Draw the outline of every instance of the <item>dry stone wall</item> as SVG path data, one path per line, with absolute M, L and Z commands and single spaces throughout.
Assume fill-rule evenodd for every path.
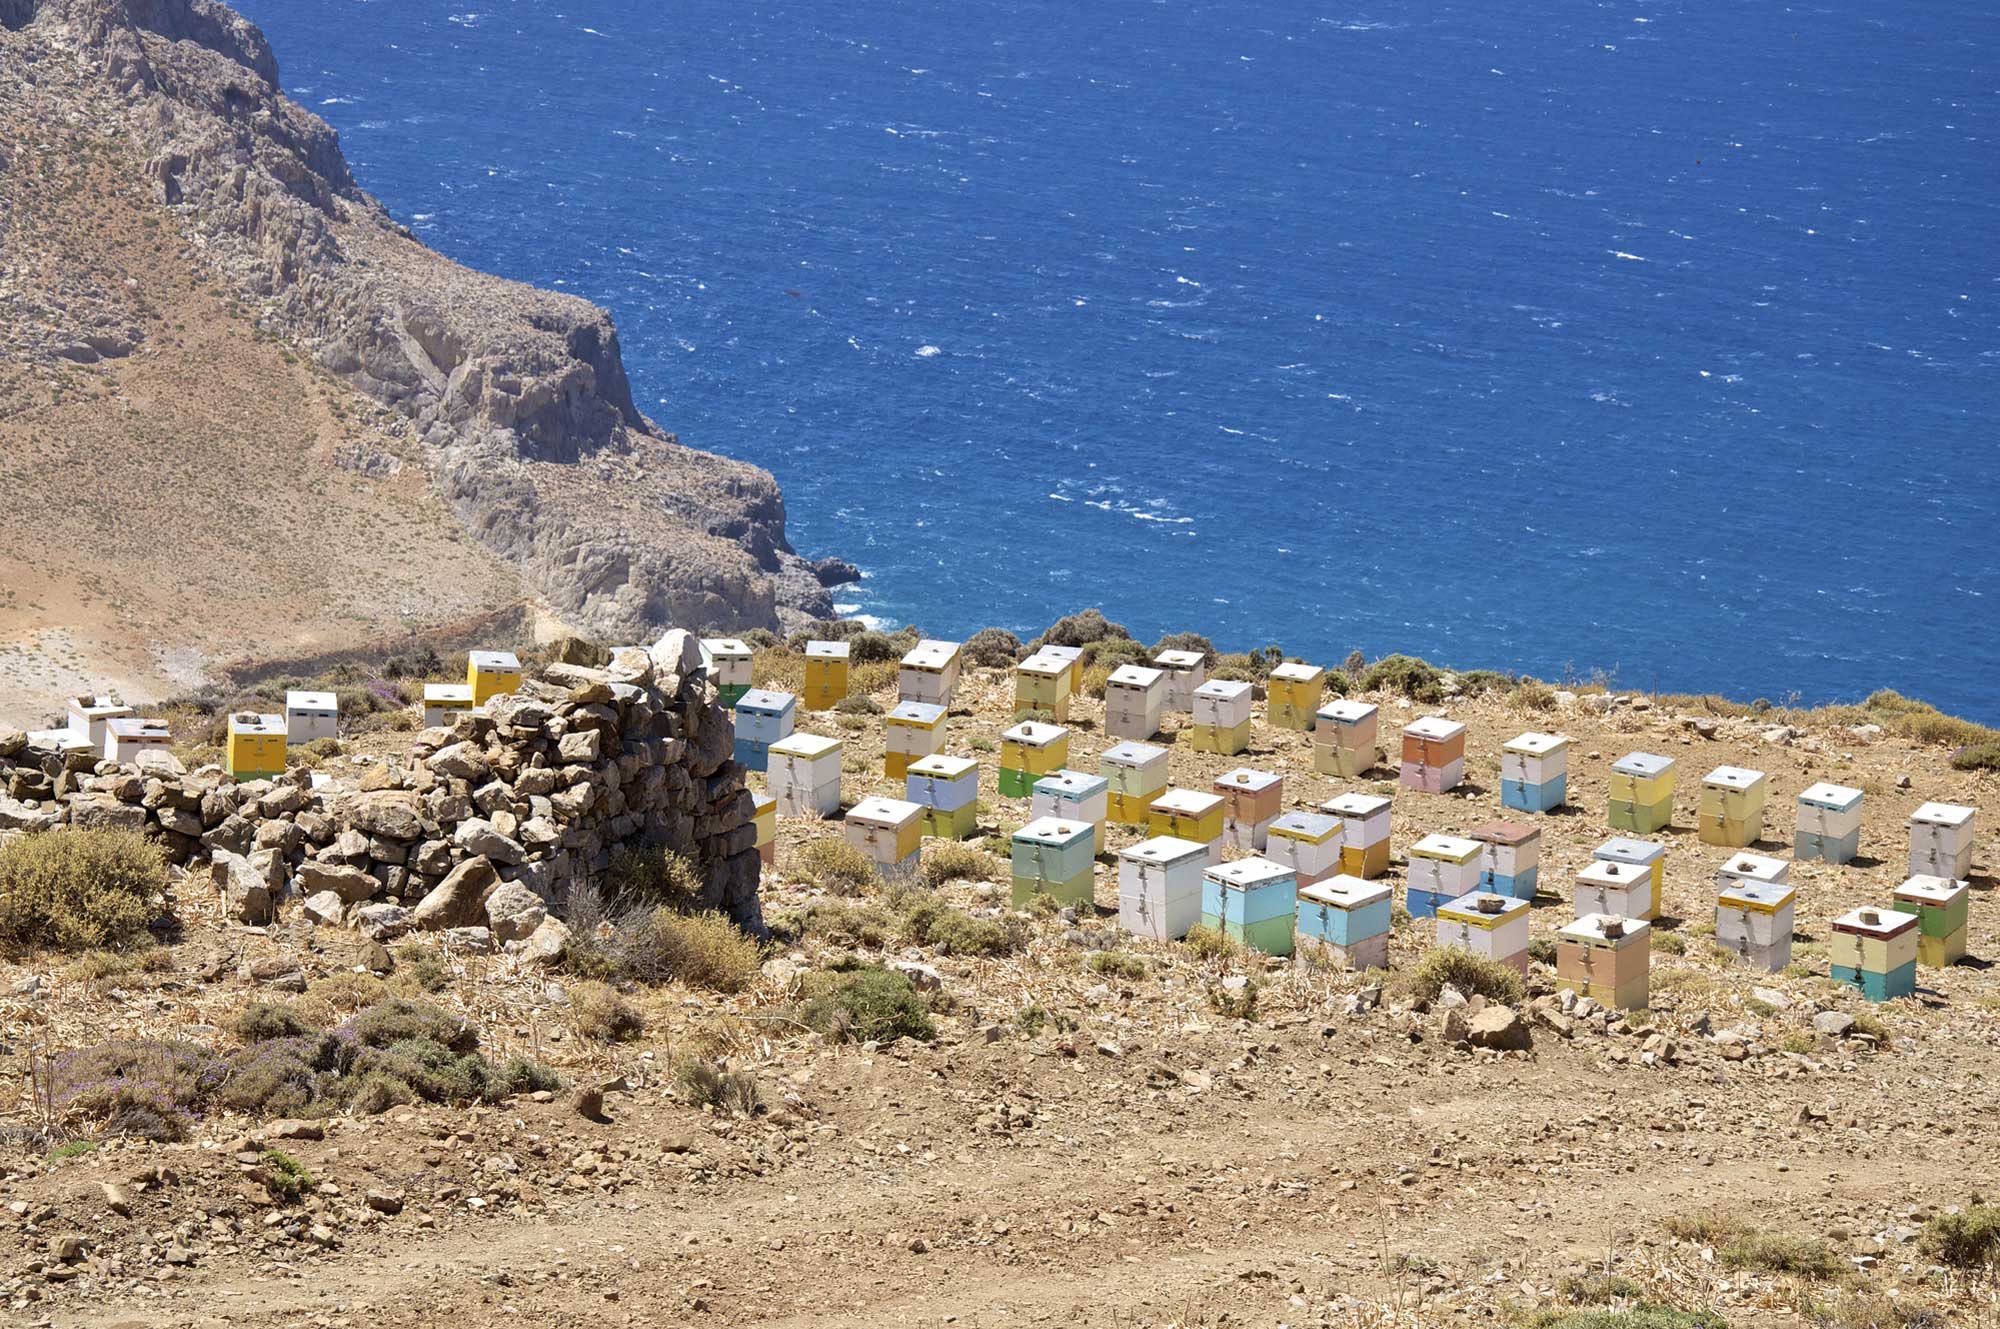
M 462 942 L 557 954 L 567 934 L 560 920 L 575 886 L 599 879 L 619 845 L 660 845 L 693 861 L 704 884 L 699 906 L 724 912 L 752 934 L 762 934 L 752 798 L 732 754 L 732 730 L 703 672 L 693 636 L 676 630 L 649 649 L 623 648 L 601 669 L 559 663 L 450 727 L 421 731 L 403 760 L 386 760 L 346 784 L 299 768 L 275 779 L 237 783 L 213 767 L 187 774 L 168 753 L 148 752 L 133 766 L 30 744 L 27 734 L 0 729 L 0 835 L 75 826 L 145 831 L 163 843 L 171 860 L 198 874 L 204 864 L 232 919 L 256 925 L 294 907 L 321 925 L 346 925 L 381 940 L 414 930 L 458 930 Z

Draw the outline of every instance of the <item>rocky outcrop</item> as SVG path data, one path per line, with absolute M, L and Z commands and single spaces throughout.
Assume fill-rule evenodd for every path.
M 279 93 L 277 62 L 258 28 L 214 0 L 0 0 L 0 81 L 43 102 L 42 118 L 85 119 L 128 138 L 147 162 L 150 185 L 216 274 L 258 306 L 264 327 L 304 349 L 351 386 L 402 415 L 419 441 L 434 484 L 473 536 L 521 568 L 530 585 L 571 622 L 605 639 L 644 640 L 668 623 L 698 628 L 779 628 L 831 613 L 831 601 L 813 570 L 788 547 L 782 497 L 768 472 L 683 447 L 636 409 L 610 315 L 584 301 L 466 270 L 420 245 L 353 180 L 332 128 Z M 99 333 L 63 349 L 70 359 L 126 353 L 134 341 L 112 309 Z
M 732 755 L 731 731 L 687 634 L 676 630 L 650 651 L 626 647 L 603 669 L 561 664 L 447 728 L 420 731 L 405 762 L 377 765 L 352 786 L 297 768 L 278 779 L 235 783 L 213 768 L 188 774 L 165 754 L 146 754 L 140 766 L 118 766 L 63 747 L 58 736 L 1 735 L 0 800 L 0 834 L 44 832 L 65 825 L 137 830 L 159 839 L 176 864 L 207 862 L 210 887 L 228 918 L 259 925 L 295 906 L 317 924 L 347 924 L 374 938 L 411 930 L 475 929 L 494 942 L 525 950 L 550 915 L 562 915 L 577 885 L 598 882 L 619 846 L 658 846 L 690 860 L 703 884 L 695 906 L 724 912 L 750 932 L 762 933 L 753 801 Z

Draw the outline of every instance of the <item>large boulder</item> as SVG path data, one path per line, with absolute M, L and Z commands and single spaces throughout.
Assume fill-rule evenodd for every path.
M 474 925 L 483 921 L 483 907 L 486 897 L 499 881 L 498 870 L 488 858 L 474 857 L 462 863 L 426 894 L 411 914 L 410 924 L 424 931 Z
M 397 841 L 417 840 L 423 830 L 414 795 L 396 791 L 382 791 L 365 794 L 355 799 L 347 811 L 346 820 L 356 829 L 369 835 Z
M 539 896 L 519 881 L 503 881 L 487 896 L 484 907 L 487 923 L 495 939 L 503 943 L 527 938 L 547 919 L 547 910 Z
M 219 849 L 211 854 L 211 876 L 221 898 L 226 916 L 235 921 L 260 926 L 271 921 L 271 895 L 265 875 L 245 857 Z
M 491 822 L 480 818 L 472 818 L 460 823 L 454 834 L 454 844 L 466 853 L 489 859 L 497 863 L 512 865 L 523 862 L 527 852 L 519 842 L 504 834 Z
M 371 873 L 350 865 L 325 863 L 309 860 L 300 864 L 296 874 L 296 885 L 300 895 L 313 895 L 325 892 L 335 893 L 344 903 L 351 904 L 367 900 L 377 894 L 381 885 Z
M 1493 1005 L 1487 1007 L 1471 1018 L 1468 1034 L 1469 1040 L 1476 1047 L 1504 1051 L 1526 1051 L 1533 1045 L 1529 1024 L 1511 1006 Z

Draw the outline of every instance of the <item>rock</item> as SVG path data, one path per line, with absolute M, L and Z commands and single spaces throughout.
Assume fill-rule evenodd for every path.
M 444 940 L 462 950 L 483 953 L 494 949 L 494 938 L 489 928 L 482 926 L 466 926 L 446 929 L 441 933 Z
M 496 863 L 509 865 L 521 863 L 526 858 L 526 851 L 520 843 L 504 835 L 489 821 L 479 818 L 473 818 L 460 823 L 453 837 L 454 845 L 465 852 Z
M 365 1195 L 364 1202 L 369 1210 L 392 1216 L 401 1213 L 406 1203 L 402 1193 L 370 1188 Z
M 261 926 L 271 921 L 272 914 L 271 897 L 267 879 L 244 857 L 220 849 L 212 851 L 211 878 L 220 894 L 225 915 L 235 921 L 254 926 Z
M 594 729 L 565 734 L 558 742 L 558 755 L 564 763 L 591 763 L 599 760 L 602 752 L 602 732 Z
M 16 830 L 37 833 L 53 829 L 60 823 L 60 816 L 53 808 L 31 807 L 25 803 L 0 795 L 0 830 Z
M 523 952 L 527 958 L 536 963 L 551 965 L 560 963 L 567 955 L 571 939 L 570 929 L 561 921 L 551 917 L 544 920 L 525 941 Z
M 373 974 L 384 974 L 392 971 L 394 967 L 393 957 L 386 947 L 377 942 L 370 942 L 363 949 L 361 955 L 361 966 Z
M 302 902 L 301 911 L 305 917 L 320 926 L 339 926 L 344 916 L 346 903 L 336 891 L 326 890 L 311 895 Z
M 1463 1009 L 1459 1007 L 1446 1007 L 1438 1019 L 1439 1035 L 1444 1042 L 1454 1045 L 1460 1045 L 1470 1042 L 1470 1027 Z
M 648 650 L 657 674 L 671 675 L 684 680 L 703 669 L 701 648 L 695 635 L 683 629 L 672 629 L 663 634 Z
M 377 902 L 360 906 L 356 911 L 354 923 L 356 928 L 364 937 L 377 942 L 392 939 L 408 931 L 412 925 L 411 911 L 400 905 L 387 902 Z
M 441 749 L 432 755 L 426 763 L 433 772 L 456 778 L 464 779 L 475 784 L 483 782 L 491 769 L 478 746 L 468 741 L 461 741 Z
M 1908 774 L 1899 774 L 1894 779 L 1894 786 L 1899 789 L 1907 789 L 1911 788 L 1912 782 Z
M 425 895 L 410 916 L 410 924 L 424 931 L 471 925 L 481 917 L 486 896 L 499 880 L 498 872 L 491 861 L 483 857 L 474 857 L 463 862 Z
M 606 1119 L 603 1108 L 604 1092 L 600 1085 L 588 1084 L 578 1088 L 572 1100 L 572 1107 L 577 1114 L 589 1120 L 602 1122 Z
M 329 892 L 338 896 L 343 903 L 351 904 L 366 901 L 378 892 L 380 884 L 371 874 L 357 867 L 308 860 L 299 866 L 295 878 L 296 889 L 305 896 Z
M 184 763 L 170 751 L 157 747 L 142 748 L 134 757 L 134 764 L 141 773 L 157 776 L 172 778 L 185 776 L 187 772 Z
M 887 967 L 907 978 L 916 990 L 922 992 L 938 991 L 942 986 L 942 975 L 934 967 L 920 962 L 904 960 L 891 962 Z
M 1813 1018 L 1813 1026 L 1816 1033 L 1829 1037 L 1838 1038 L 1846 1036 L 1855 1024 L 1855 1019 L 1844 1012 L 1830 1010 L 1818 1012 Z
M 0 724 L 0 758 L 12 758 L 25 751 L 28 744 L 27 732 Z
M 421 835 L 422 827 L 414 795 L 401 792 L 375 792 L 356 799 L 346 812 L 347 819 L 354 828 L 366 834 L 396 841 L 413 841 Z
M 70 824 L 77 829 L 118 830 L 140 832 L 145 829 L 148 817 L 144 806 L 124 803 L 112 797 L 89 796 L 72 799 L 69 805 Z
M 1569 1039 L 1574 1036 L 1574 1027 L 1569 1017 L 1556 1011 L 1544 1010 L 1536 1012 L 1536 1020 L 1560 1038 Z
M 1471 1018 L 1469 1037 L 1474 1046 L 1505 1051 L 1527 1050 L 1531 1047 L 1532 1039 L 1528 1025 L 1513 1008 L 1503 1005 L 1490 1005 Z
M 1778 990 L 1766 987 L 1752 987 L 1752 998 L 1763 1002 L 1780 1011 L 1789 1010 L 1793 1004 L 1792 999 L 1786 994 Z
M 267 1139 L 299 1141 L 318 1141 L 324 1139 L 325 1131 L 323 1125 L 316 1121 L 293 1119 L 282 1119 L 268 1123 L 259 1132 Z
M 88 1240 L 80 1234 L 71 1233 L 57 1236 L 51 1239 L 49 1245 L 49 1253 L 56 1260 L 67 1263 L 82 1259 L 89 1246 Z
M 547 910 L 540 898 L 532 891 L 520 883 L 502 881 L 485 900 L 486 920 L 494 938 L 502 943 L 526 939 L 547 919 Z
M 131 1211 L 130 1199 L 121 1185 L 107 1181 L 99 1184 L 106 1206 L 114 1213 L 122 1217 L 129 1216 Z
M 362 777 L 359 787 L 364 794 L 401 789 L 403 783 L 402 776 L 394 765 L 387 762 L 369 767 Z

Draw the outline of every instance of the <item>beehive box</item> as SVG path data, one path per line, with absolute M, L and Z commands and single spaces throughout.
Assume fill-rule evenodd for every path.
M 1650 908 L 1639 916 L 1651 919 L 1659 917 L 1663 903 L 1665 844 L 1628 837 L 1612 837 L 1593 850 L 1593 857 L 1600 860 L 1621 863 L 1645 869 L 1650 883 Z
M 954 698 L 961 671 L 961 643 L 924 639 L 903 657 L 898 671 L 898 694 L 900 700 L 948 706 Z
M 1868 1000 L 1880 1002 L 1914 994 L 1920 924 L 1918 915 L 1865 907 L 1843 914 L 1833 922 L 1830 941 L 1831 977 L 1859 989 Z
M 1161 670 L 1135 665 L 1121 665 L 1107 677 L 1105 703 L 1106 713 L 1105 732 L 1108 737 L 1143 741 L 1149 739 L 1160 730 L 1166 695 L 1165 676 Z
M 1727 848 L 1745 848 L 1761 837 L 1767 786 L 1765 773 L 1722 765 L 1704 776 L 1698 814 L 1699 836 L 1702 842 Z
M 1290 811 L 1282 814 L 1271 822 L 1266 838 L 1265 857 L 1292 868 L 1302 888 L 1339 874 L 1343 824 L 1340 818 L 1329 814 L 1304 811 Z
M 794 731 L 797 698 L 788 693 L 753 688 L 741 693 L 734 706 L 734 760 L 748 770 L 767 771 L 770 745 L 791 736 Z
M 426 683 L 423 694 L 423 724 L 425 728 L 450 727 L 460 716 L 470 713 L 474 707 L 472 686 L 468 684 Z
M 1124 741 L 1107 749 L 1100 755 L 1100 772 L 1108 781 L 1109 819 L 1124 825 L 1148 825 L 1151 817 L 1151 804 L 1168 786 L 1170 754 L 1167 749 L 1140 742 Z
M 738 638 L 702 638 L 700 644 L 710 676 L 717 688 L 719 704 L 730 709 L 753 685 L 753 653 L 751 647 Z
M 1340 817 L 1343 822 L 1341 857 L 1341 872 L 1365 879 L 1374 879 L 1386 872 L 1389 867 L 1392 802 L 1385 797 L 1348 792 L 1321 804 L 1323 811 Z
M 1260 853 L 1266 848 L 1268 827 L 1283 808 L 1283 776 L 1241 767 L 1225 773 L 1214 781 L 1213 790 L 1224 799 L 1224 843 L 1247 852 Z
M 1567 752 L 1570 741 L 1565 737 L 1530 731 L 1517 736 L 1503 745 L 1501 765 L 1501 802 L 1504 807 L 1527 812 L 1548 812 L 1562 805 L 1566 797 Z
M 1034 783 L 1068 765 L 1070 732 L 1065 726 L 1025 720 L 1004 731 L 1001 736 L 998 786 L 1001 797 L 1026 799 L 1032 795 Z
M 1248 748 L 1252 729 L 1251 712 L 1253 689 L 1250 683 L 1226 680 L 1208 680 L 1195 689 L 1192 700 L 1192 721 L 1185 732 L 1190 749 L 1227 756 L 1243 752 Z
M 1976 808 L 1928 801 L 1919 807 L 1910 818 L 1909 872 L 1913 875 L 1929 875 L 1965 881 L 1971 877 Z
M 67 702 L 68 728 L 72 734 L 93 752 L 102 752 L 106 749 L 108 721 L 114 718 L 127 718 L 134 715 L 133 708 L 98 696 L 86 695 L 69 698 Z
M 808 710 L 819 711 L 830 710 L 849 695 L 850 671 L 850 645 L 844 641 L 809 641 L 805 646 L 802 702 Z
M 1223 800 L 1217 795 L 1181 789 L 1169 789 L 1150 804 L 1149 833 L 1153 836 L 1170 836 L 1207 845 L 1211 862 L 1220 862 L 1223 846 L 1221 838 L 1224 816 Z
M 977 830 L 979 768 L 974 760 L 945 754 L 933 754 L 910 762 L 905 775 L 905 798 L 926 808 L 924 833 L 946 839 L 965 839 Z
M 1414 918 L 1435 917 L 1440 906 L 1479 891 L 1481 843 L 1472 839 L 1434 833 L 1425 837 L 1408 850 L 1406 910 Z
M 899 702 L 884 719 L 885 773 L 890 780 L 904 779 L 911 764 L 920 759 L 941 752 L 947 737 L 947 708 L 941 704 L 906 700 Z
M 843 824 L 846 839 L 869 859 L 884 877 L 897 878 L 912 875 L 919 864 L 924 808 L 908 801 L 869 796 L 848 811 Z
M 1166 686 L 1165 709 L 1175 713 L 1192 713 L 1194 692 L 1207 680 L 1206 659 L 1201 652 L 1171 650 L 1160 652 L 1151 663 L 1164 674 Z
M 777 801 L 771 794 L 752 792 L 753 804 L 753 822 L 755 829 L 755 844 L 761 864 L 765 867 L 775 866 Z
M 767 754 L 767 782 L 781 815 L 793 817 L 808 816 L 832 817 L 838 814 L 841 805 L 844 746 L 840 740 L 818 735 L 795 733 L 770 745 Z
M 1037 653 L 1017 664 L 1014 673 L 1015 691 L 1014 714 L 1016 718 L 1038 711 L 1046 713 L 1056 722 L 1065 723 L 1069 719 L 1070 697 L 1070 665 L 1047 653 Z
M 1611 766 L 1608 818 L 1610 827 L 1641 835 L 1653 834 L 1671 825 L 1677 762 L 1671 758 L 1643 752 L 1634 752 L 1619 759 Z
M 1576 875 L 1574 895 L 1574 913 L 1578 916 L 1594 913 L 1649 920 L 1657 916 L 1652 905 L 1652 884 L 1649 872 L 1644 868 L 1629 864 L 1594 858 Z
M 1314 767 L 1319 773 L 1354 779 L 1373 767 L 1377 756 L 1379 708 L 1371 703 L 1340 699 L 1321 706 L 1316 713 L 1314 732 Z
M 1202 924 L 1265 954 L 1283 956 L 1293 954 L 1298 892 L 1296 877 L 1288 867 L 1257 856 L 1209 867 L 1204 875 L 1202 901 Z
M 1715 943 L 1736 954 L 1742 962 L 1766 972 L 1780 972 L 1789 965 L 1794 927 L 1795 891 L 1790 885 L 1776 886 L 1737 882 L 1718 892 L 1715 920 Z
M 1557 931 L 1557 987 L 1588 996 L 1613 1009 L 1631 1011 L 1649 1006 L 1650 925 L 1645 921 L 1591 912 L 1580 917 Z
M 1501 819 L 1486 822 L 1472 830 L 1469 837 L 1481 844 L 1478 887 L 1513 898 L 1533 900 L 1537 889 L 1542 831 L 1531 823 Z
M 1274 667 L 1266 680 L 1267 702 L 1267 722 L 1274 728 L 1297 731 L 1311 731 L 1325 691 L 1326 670 L 1320 667 L 1296 662 L 1285 662 Z
M 1793 859 L 1800 862 L 1818 860 L 1837 865 L 1848 864 L 1858 855 L 1864 796 L 1863 791 L 1820 781 L 1808 787 L 1799 797 Z
M 225 749 L 225 768 L 228 774 L 240 782 L 275 777 L 284 771 L 287 757 L 286 724 L 281 715 L 240 712 L 231 715 L 228 721 Z
M 1083 647 L 1044 645 L 1036 649 L 1036 653 L 1059 660 L 1068 666 L 1068 684 L 1072 698 L 1082 694 L 1082 667 Z
M 1393 891 L 1389 886 L 1338 873 L 1323 881 L 1301 885 L 1297 891 L 1296 946 L 1302 952 L 1310 951 L 1340 967 L 1356 970 L 1387 967 Z
M 1531 904 L 1488 892 L 1475 892 L 1441 906 L 1436 913 L 1437 944 L 1442 947 L 1458 947 L 1480 957 L 1504 963 L 1523 975 L 1527 974 Z
M 1424 717 L 1403 728 L 1399 781 L 1404 787 L 1438 793 L 1455 788 L 1463 779 L 1466 725 L 1441 717 Z
M 1026 908 L 1037 894 L 1046 894 L 1062 905 L 1086 908 L 1093 902 L 1094 837 L 1089 823 L 1042 816 L 1031 821 L 1015 832 L 1012 839 L 1012 902 L 1016 908 Z
M 1724 860 L 1717 870 L 1716 885 L 1718 890 L 1726 889 L 1733 883 L 1738 882 L 1768 885 L 1789 885 L 1790 863 L 1784 860 L 1746 852 L 1739 852 Z
M 165 751 L 171 748 L 173 739 L 167 722 L 162 719 L 121 716 L 105 721 L 105 746 L 101 754 L 105 760 L 122 764 L 136 764 L 139 753 L 149 748 Z
M 1171 836 L 1152 837 L 1119 852 L 1119 926 L 1137 935 L 1160 941 L 1182 938 L 1200 920 L 1204 873 L 1208 863 L 1208 845 Z
M 1083 821 L 1092 825 L 1094 832 L 1094 852 L 1102 853 L 1105 849 L 1108 814 L 1108 781 L 1102 776 L 1066 769 L 1062 769 L 1041 778 L 1033 785 L 1030 801 L 1030 816 Z
M 472 690 L 473 706 L 483 706 L 492 696 L 515 693 L 519 688 L 522 676 L 520 664 L 513 652 L 497 651 L 473 651 L 468 653 L 468 672 L 467 683 Z
M 338 704 L 336 694 L 331 692 L 287 691 L 285 695 L 285 712 L 289 744 L 296 746 L 322 739 L 338 739 Z
M 1966 955 L 1969 918 L 1969 885 L 1965 882 L 1929 875 L 1914 875 L 1895 890 L 1892 908 L 1897 912 L 1916 915 L 1918 922 L 1917 964 L 1930 968 L 1947 968 Z

